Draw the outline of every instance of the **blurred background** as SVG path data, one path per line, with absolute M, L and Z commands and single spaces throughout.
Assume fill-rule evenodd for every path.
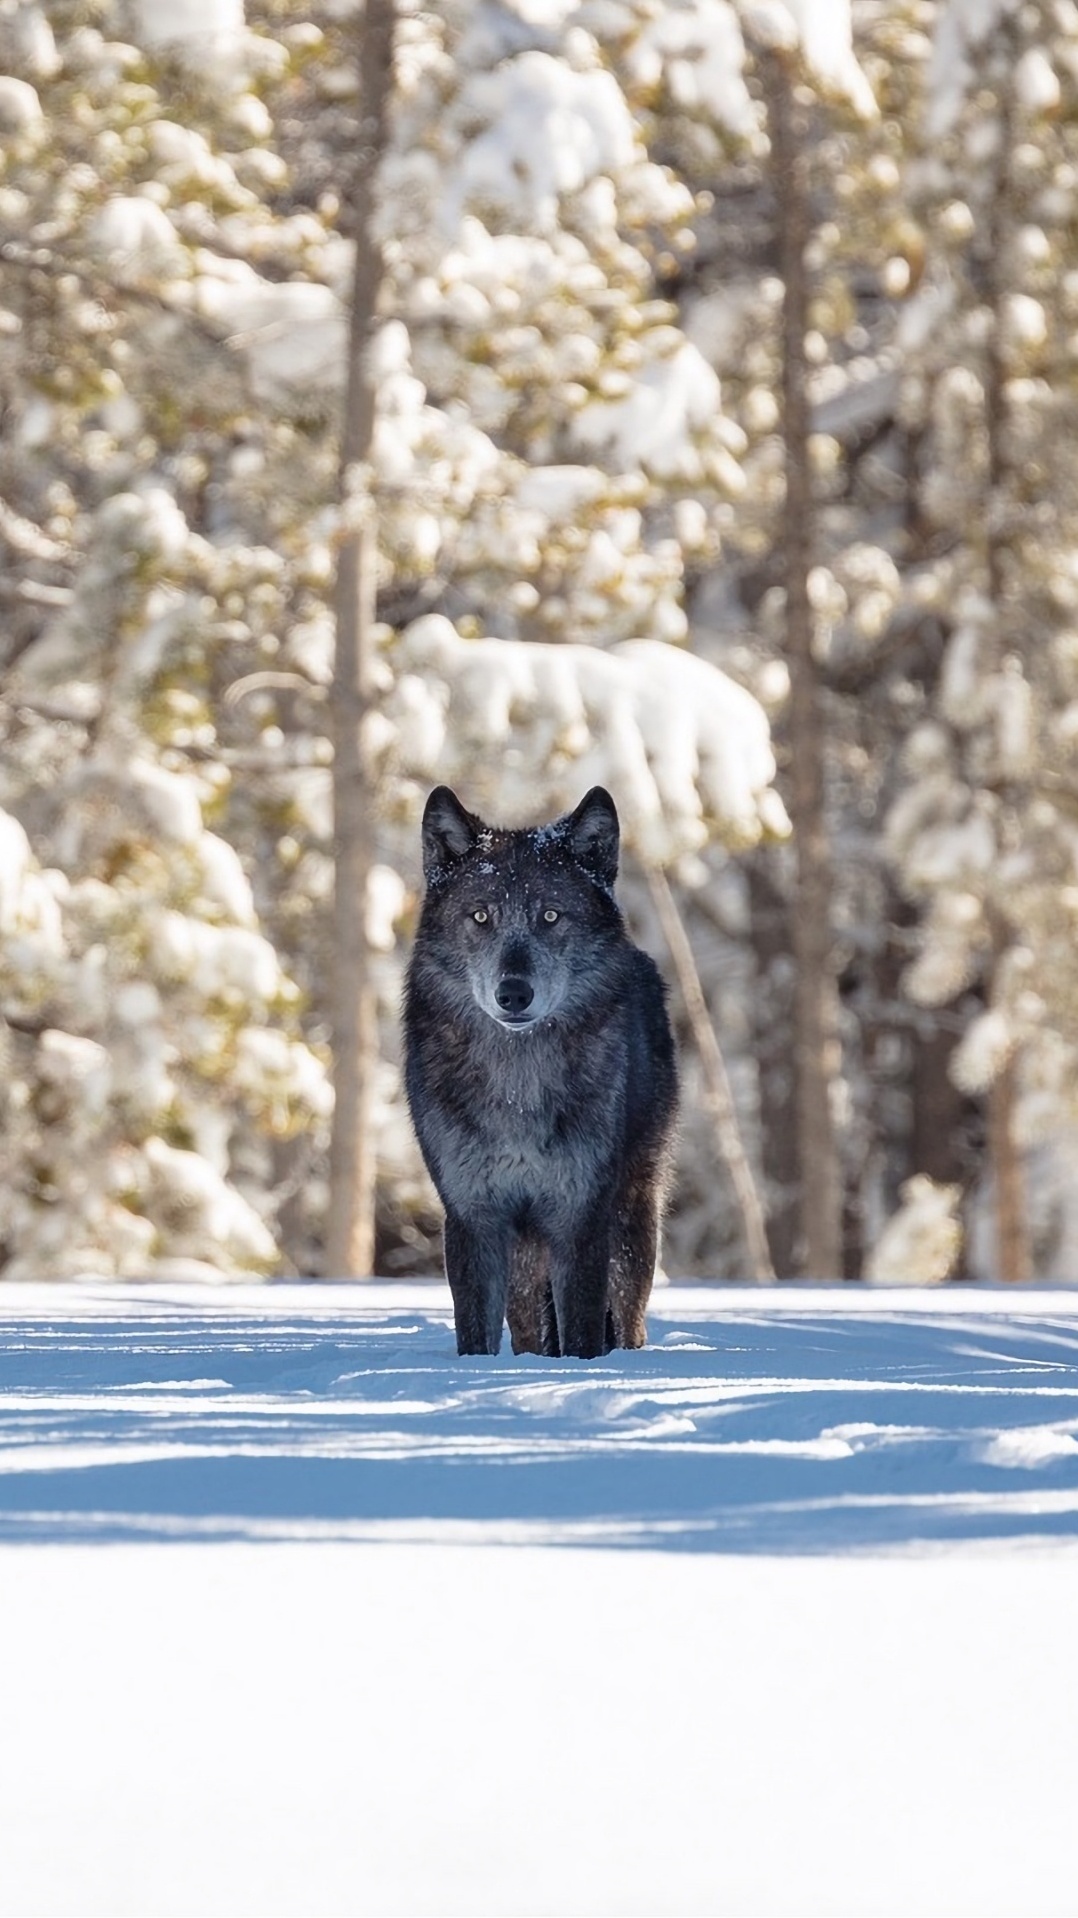
M 3 0 L 0 50 L 0 1277 L 424 1274 L 439 1270 L 439 1219 L 401 1101 L 397 1008 L 419 897 L 418 820 L 429 785 L 444 780 L 487 819 L 532 824 L 609 785 L 626 829 L 621 896 L 632 931 L 664 965 L 683 1051 L 683 1127 L 663 1262 L 679 1278 L 1076 1279 L 1078 1262 L 1078 9 L 1062 0 L 448 0 L 438 7 L 287 0 Z M 346 1185 L 359 1240 L 331 1226 Z

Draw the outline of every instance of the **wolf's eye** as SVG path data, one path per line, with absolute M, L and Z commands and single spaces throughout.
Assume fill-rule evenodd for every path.
M 546 908 L 543 914 L 544 921 L 549 924 L 553 924 L 559 919 L 560 915 L 556 909 L 552 908 Z
M 487 924 L 489 917 L 488 912 L 484 909 L 478 909 L 471 915 L 475 923 L 482 925 Z

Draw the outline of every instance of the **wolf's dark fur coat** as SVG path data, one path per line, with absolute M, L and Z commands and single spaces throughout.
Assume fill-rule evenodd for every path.
M 407 1095 L 423 1155 L 445 1208 L 445 1258 L 460 1353 L 497 1353 L 507 1317 L 514 1350 L 592 1357 L 613 1346 L 643 1345 L 677 1097 L 674 1050 L 662 982 L 653 961 L 629 941 L 613 892 L 619 849 L 618 818 L 610 794 L 595 787 L 572 813 L 544 828 L 514 831 L 489 827 L 443 786 L 429 796 L 423 819 L 425 898 L 407 978 L 404 1021 Z

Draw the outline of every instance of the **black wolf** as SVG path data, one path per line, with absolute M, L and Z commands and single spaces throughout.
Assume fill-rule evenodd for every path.
M 487 826 L 442 785 L 427 800 L 422 829 L 426 893 L 407 979 L 404 1018 L 407 1096 L 423 1155 L 445 1208 L 445 1258 L 460 1353 L 497 1353 L 507 1317 L 514 1350 L 592 1357 L 614 1346 L 643 1346 L 677 1098 L 675 1056 L 662 982 L 653 961 L 629 941 L 614 895 L 620 833 L 614 802 L 603 788 L 593 788 L 572 813 L 543 828 L 512 831 Z

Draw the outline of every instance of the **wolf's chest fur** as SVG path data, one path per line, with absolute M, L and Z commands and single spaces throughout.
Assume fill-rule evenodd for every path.
M 486 1193 L 493 1202 L 505 1199 L 519 1205 L 549 1201 L 585 1202 L 590 1187 L 614 1172 L 624 1111 L 624 1071 L 617 1046 L 616 1017 L 588 1035 L 558 1031 L 553 1022 L 524 1033 L 502 1033 L 480 1012 L 453 1022 L 443 1036 L 426 1081 L 431 1112 L 440 1122 L 428 1129 L 446 1199 L 462 1203 Z

